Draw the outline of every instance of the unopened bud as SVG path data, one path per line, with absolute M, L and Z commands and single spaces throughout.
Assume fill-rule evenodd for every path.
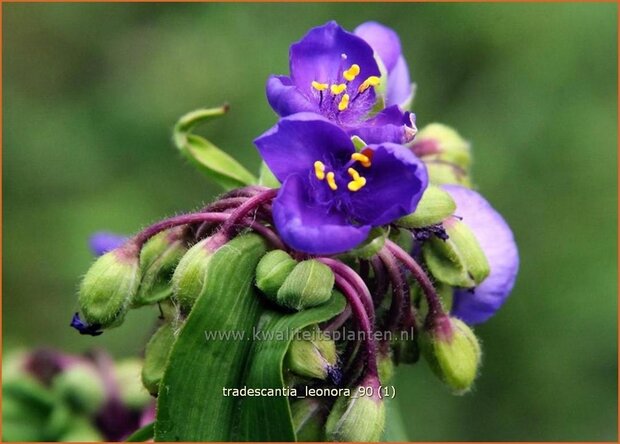
M 379 388 L 377 382 L 376 386 L 367 386 L 363 385 L 352 390 L 351 396 L 341 396 L 334 405 L 328 417 L 326 424 L 326 439 L 332 441 L 347 442 L 351 441 L 362 442 L 375 442 L 379 440 L 383 431 L 385 423 L 385 407 L 383 401 L 378 397 L 377 392 Z M 370 396 L 366 395 L 370 390 L 374 393 Z
M 160 383 L 163 377 L 166 367 L 167 361 L 175 339 L 174 332 L 171 324 L 163 324 L 156 332 L 149 341 L 146 347 L 144 361 L 141 374 L 143 385 L 154 397 L 158 395 Z
M 442 282 L 458 287 L 471 288 L 482 282 L 488 276 L 490 269 L 488 261 L 485 254 L 472 231 L 461 221 L 455 218 L 448 218 L 443 225 L 448 236 L 447 240 L 432 238 L 424 244 L 423 251 L 424 258 L 429 269 L 435 278 Z
M 132 244 L 124 244 L 126 245 L 109 252 L 98 258 L 88 271 L 83 280 L 79 292 L 78 302 L 85 321 L 90 325 L 96 325 L 100 328 L 108 328 L 117 326 L 121 324 L 129 307 L 130 302 L 137 292 L 140 280 L 140 274 L 137 248 Z
M 392 354 L 389 350 L 387 352 L 379 354 L 377 363 L 378 369 L 379 377 L 381 384 L 388 384 L 391 380 L 394 374 L 394 362 L 392 358 Z
M 278 291 L 277 296 L 277 302 L 281 305 L 296 310 L 312 307 L 322 304 L 331 298 L 335 278 L 331 269 L 327 266 L 316 260 L 307 260 L 298 263 L 286 279 Z
M 171 279 L 174 297 L 183 309 L 190 309 L 195 301 L 201 293 L 206 283 L 206 277 L 209 265 L 213 252 L 209 246 L 209 242 L 210 238 L 206 238 L 191 247 L 180 260 Z
M 340 374 L 336 368 L 338 359 L 336 349 L 335 342 L 327 337 L 316 324 L 301 330 L 291 342 L 285 358 L 285 366 L 298 375 L 310 378 L 315 378 L 324 380 L 333 375 Z
M 124 405 L 130 409 L 135 410 L 140 410 L 147 406 L 152 399 L 150 395 L 140 382 L 141 375 L 142 363 L 139 359 L 134 358 L 132 359 L 126 359 L 120 362 L 115 365 L 115 373 L 118 384 L 121 399 Z
M 449 216 L 453 214 L 456 208 L 456 205 L 450 194 L 439 187 L 430 185 L 426 189 L 415 211 L 414 212 L 395 221 L 395 225 L 410 228 L 419 228 L 437 224 L 441 222 Z
M 282 250 L 273 250 L 264 255 L 259 262 L 256 269 L 256 284 L 259 289 L 272 300 L 277 300 L 277 295 L 278 291 L 286 279 L 298 263 L 289 254 Z
M 291 413 L 296 437 L 298 442 L 317 442 L 324 441 L 325 437 L 324 424 L 325 422 L 327 409 L 319 400 L 312 398 L 304 398 L 296 400 L 291 403 Z
M 149 240 L 142 249 L 140 256 L 140 263 L 142 278 L 138 292 L 133 302 L 133 306 L 139 306 L 151 304 L 167 298 L 172 294 L 170 280 L 174 271 L 180 260 L 186 252 L 187 248 L 183 239 L 183 229 L 178 228 L 160 233 Z
M 72 366 L 65 371 L 59 374 L 53 381 L 53 389 L 57 396 L 62 399 L 76 412 L 85 412 L 89 414 L 93 414 L 99 410 L 103 404 L 106 398 L 106 394 L 102 379 L 92 364 L 80 363 Z
M 476 377 L 480 363 L 481 353 L 480 345 L 473 331 L 464 323 L 458 319 L 443 316 L 433 321 L 429 331 L 425 333 L 422 343 L 422 351 L 434 373 L 456 393 L 461 394 L 469 391 Z

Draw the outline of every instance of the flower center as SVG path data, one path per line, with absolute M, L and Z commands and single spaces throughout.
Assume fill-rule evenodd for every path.
M 318 93 L 319 99 L 319 107 L 323 108 L 325 105 L 330 108 L 334 106 L 340 112 L 347 110 L 354 101 L 371 88 L 378 86 L 381 79 L 377 76 L 369 76 L 353 91 L 348 90 L 349 83 L 356 79 L 361 73 L 361 67 L 357 64 L 351 64 L 347 69 L 342 71 L 342 77 L 345 83 L 326 83 L 315 80 L 311 82 L 312 89 Z M 347 58 L 346 54 L 342 54 L 342 59 L 344 62 Z
M 359 153 L 353 153 L 349 162 L 347 162 L 343 169 L 346 169 L 346 171 L 351 180 L 347 184 L 347 189 L 352 192 L 357 192 L 366 185 L 367 181 L 353 166 L 357 161 L 363 168 L 368 168 L 371 166 L 372 150 L 366 149 Z M 330 189 L 333 191 L 338 191 L 338 185 L 336 181 L 336 173 L 333 171 L 327 171 L 326 165 L 322 162 L 318 160 L 314 162 L 314 171 L 315 177 L 321 181 L 325 181 Z

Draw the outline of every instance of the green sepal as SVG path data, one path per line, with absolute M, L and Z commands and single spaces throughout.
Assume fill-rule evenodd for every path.
M 174 143 L 183 155 L 203 173 L 226 190 L 232 189 L 256 183 L 256 178 L 244 167 L 232 157 L 203 137 L 190 133 L 196 125 L 224 115 L 228 110 L 228 105 L 216 108 L 195 110 L 182 116 L 175 126 L 173 134 Z
M 280 288 L 277 293 L 277 303 L 282 306 L 295 310 L 299 310 L 320 305 L 328 301 L 331 296 L 335 279 L 332 271 L 329 267 L 318 261 L 313 259 L 299 262 L 288 276 Z
M 297 441 L 304 442 L 317 442 L 325 440 L 324 424 L 326 419 L 327 411 L 327 407 L 317 399 L 313 398 L 304 398 L 291 401 L 291 413 Z
M 329 441 L 354 442 L 374 442 L 378 441 L 384 431 L 385 423 L 385 406 L 382 400 L 378 398 L 367 396 L 361 396 L 357 388 L 352 390 L 351 396 L 343 396 L 339 397 L 329 414 L 326 424 L 326 436 Z
M 434 160 L 425 161 L 429 178 L 431 184 L 439 186 L 442 185 L 459 185 L 464 187 L 471 188 L 472 184 L 469 173 L 457 166 L 450 164 Z
M 347 252 L 340 255 L 339 258 L 344 259 L 352 259 L 356 258 L 369 259 L 378 253 L 383 247 L 387 238 L 388 238 L 390 231 L 389 227 L 384 228 L 378 227 L 374 227 L 370 232 L 366 240 L 362 244 Z
M 353 144 L 356 151 L 356 152 L 360 152 L 361 151 L 365 148 L 367 147 L 367 143 L 357 135 L 351 136 L 351 140 Z
M 213 252 L 209 248 L 209 244 L 210 238 L 206 238 L 195 244 L 183 255 L 175 269 L 171 279 L 174 300 L 178 303 L 183 310 L 189 310 L 202 292 L 206 282 L 206 278 Z
M 465 140 L 456 130 L 446 125 L 438 123 L 431 123 L 420 129 L 412 146 L 413 151 L 416 152 L 416 146 L 431 143 L 435 145 L 434 149 L 426 151 L 419 156 L 425 161 L 430 160 L 440 160 L 441 162 L 453 164 L 468 173 L 471 163 L 471 150 L 470 143 Z
M 330 367 L 334 367 L 337 363 L 338 359 L 335 342 L 322 333 L 318 325 L 314 324 L 306 327 L 296 334 L 291 342 L 285 358 L 285 366 L 291 371 L 299 376 L 324 380 L 328 378 L 328 371 Z
M 166 323 L 159 328 L 151 338 L 146 347 L 144 361 L 141 373 L 142 382 L 144 386 L 154 397 L 158 395 L 160 383 L 164 374 L 170 353 L 172 349 L 175 339 L 174 331 L 173 327 L 170 323 Z
M 414 212 L 395 221 L 395 225 L 407 228 L 420 228 L 440 223 L 449 216 L 453 214 L 456 208 L 456 204 L 449 193 L 437 186 L 430 185 L 426 189 Z
M 297 262 L 286 252 L 282 250 L 274 250 L 269 252 L 260 260 L 256 269 L 256 286 L 270 299 L 277 302 L 277 293 L 280 288 L 296 266 Z

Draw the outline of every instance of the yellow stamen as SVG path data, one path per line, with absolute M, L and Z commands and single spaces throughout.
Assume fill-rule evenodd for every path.
M 338 109 L 339 111 L 343 111 L 347 109 L 349 104 L 349 96 L 348 94 L 344 94 L 341 99 L 338 105 Z
M 352 160 L 360 162 L 362 166 L 367 168 L 371 166 L 371 162 L 369 157 L 363 154 L 359 153 L 354 153 L 350 156 Z
M 318 81 L 313 81 L 311 84 L 314 89 L 318 91 L 322 91 L 327 89 L 328 88 L 328 84 L 324 83 L 316 82 Z
M 332 84 L 330 89 L 332 94 L 335 95 L 337 95 L 341 93 L 346 90 L 346 84 Z
M 347 186 L 350 191 L 354 192 L 358 191 L 363 187 L 366 185 L 366 179 L 363 177 L 358 177 L 353 180 L 353 181 L 349 182 Z
M 380 78 L 376 76 L 370 76 L 360 85 L 358 90 L 359 90 L 360 94 L 372 86 L 373 87 L 377 86 L 380 82 Z
M 343 76 L 347 81 L 351 81 L 355 79 L 360 72 L 360 68 L 358 64 L 353 64 L 348 70 L 344 71 Z
M 334 172 L 328 172 L 326 176 L 327 181 L 328 185 L 333 191 L 337 190 L 337 185 L 335 181 L 335 176 Z
M 352 168 L 348 168 L 348 174 L 352 177 L 353 181 L 357 181 L 360 179 L 360 175 L 359 174 L 356 170 Z
M 318 161 L 317 160 L 314 164 L 314 169 L 316 177 L 320 180 L 323 180 L 325 177 L 325 166 L 322 162 Z

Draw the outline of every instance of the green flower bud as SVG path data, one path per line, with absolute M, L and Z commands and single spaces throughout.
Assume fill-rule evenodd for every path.
M 149 341 L 146 347 L 144 362 L 141 375 L 144 387 L 155 397 L 159 391 L 159 386 L 165 371 L 169 354 L 175 341 L 174 331 L 171 324 L 163 324 L 156 332 Z
M 99 257 L 88 271 L 83 280 L 79 291 L 78 302 L 81 310 L 87 323 L 91 325 L 97 325 L 101 328 L 111 328 L 121 324 L 129 307 L 130 302 L 136 294 L 140 281 L 140 274 L 137 248 L 130 244 L 111 251 Z
M 195 301 L 202 292 L 206 283 L 206 275 L 213 252 L 209 247 L 209 242 L 210 238 L 206 238 L 192 246 L 181 259 L 178 264 L 171 279 L 174 297 L 179 304 L 184 309 L 189 310 Z
M 256 269 L 256 285 L 261 291 L 271 299 L 276 300 L 278 291 L 286 279 L 298 263 L 289 254 L 282 250 L 273 250 L 264 255 L 259 262 Z
M 299 331 L 291 342 L 288 350 L 285 356 L 284 363 L 286 367 L 299 376 L 324 380 L 333 373 L 338 360 L 335 342 L 324 335 L 318 326 L 314 324 Z
M 68 369 L 60 374 L 54 379 L 52 388 L 55 394 L 76 412 L 93 414 L 101 408 L 106 399 L 106 391 L 102 379 L 96 370 L 92 365 L 85 363 L 80 363 L 72 366 Z
M 449 163 L 461 168 L 467 172 L 471 164 L 471 151 L 470 144 L 455 130 L 443 124 L 437 123 L 431 123 L 419 130 L 415 140 L 411 146 L 413 152 L 425 161 L 439 161 Z
M 296 436 L 298 442 L 317 442 L 325 440 L 325 436 L 324 426 L 326 414 L 326 408 L 319 400 L 312 398 L 304 398 L 296 400 L 291 403 L 291 413 Z
M 350 396 L 342 396 L 337 400 L 328 417 L 326 424 L 326 434 L 327 440 L 332 441 L 346 442 L 350 441 L 363 442 L 375 442 L 379 440 L 383 431 L 385 423 L 385 407 L 383 402 L 376 394 L 378 387 L 374 389 L 375 396 L 365 396 L 360 394 L 360 387 L 356 388 Z
M 458 319 L 445 316 L 435 320 L 430 330 L 423 336 L 422 351 L 434 373 L 458 395 L 469 391 L 477 374 L 480 363 L 481 355 L 480 345 L 473 331 L 464 323 Z
M 455 185 L 459 185 L 464 187 L 471 188 L 472 184 L 469 174 L 464 170 L 452 164 L 446 163 L 437 163 L 437 161 L 428 161 L 426 163 L 428 176 L 431 184 L 439 186 L 448 184 Z
M 472 231 L 461 221 L 455 218 L 448 218 L 443 225 L 449 237 L 446 241 L 434 237 L 425 243 L 422 252 L 428 268 L 436 279 L 453 286 L 471 288 L 482 282 L 489 275 L 490 267 L 485 254 Z
M 379 379 L 382 384 L 387 384 L 392 378 L 394 374 L 394 362 L 392 358 L 392 354 L 389 350 L 388 352 L 378 354 L 378 360 L 377 365 L 378 367 Z
M 133 302 L 133 306 L 139 306 L 151 304 L 167 298 L 172 294 L 170 282 L 171 277 L 177 265 L 187 250 L 183 237 L 183 229 L 173 229 L 158 234 L 149 240 L 142 249 L 140 256 L 140 264 L 142 279 L 136 296 Z
M 298 263 L 277 292 L 277 303 L 281 305 L 295 310 L 299 310 L 310 307 L 316 306 L 326 302 L 330 299 L 335 279 L 332 270 L 327 266 L 316 260 L 307 260 Z
M 118 383 L 120 393 L 120 397 L 124 405 L 129 408 L 135 410 L 142 410 L 151 400 L 151 396 L 144 387 L 141 382 L 141 371 L 143 363 L 138 359 L 134 358 L 132 359 L 126 359 L 116 364 L 115 369 L 116 379 Z
M 450 194 L 439 187 L 430 185 L 426 189 L 415 211 L 414 212 L 395 221 L 396 225 L 408 228 L 421 228 L 440 223 L 449 216 L 453 214 L 456 208 L 456 205 Z

